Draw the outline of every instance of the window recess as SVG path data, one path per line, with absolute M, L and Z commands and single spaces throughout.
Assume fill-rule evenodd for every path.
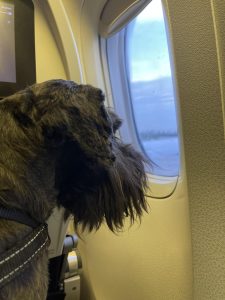
M 176 98 L 173 69 L 170 51 L 166 17 L 160 0 L 151 0 L 146 7 L 146 2 L 143 10 L 134 18 L 130 16 L 129 23 L 116 33 L 109 36 L 106 40 L 102 39 L 102 45 L 105 45 L 107 56 L 105 70 L 109 72 L 109 76 L 113 101 L 115 109 L 124 121 L 120 133 L 122 137 L 127 143 L 131 143 L 148 158 L 152 161 L 151 168 L 147 169 L 149 175 L 158 186 L 161 177 L 165 183 L 171 185 L 171 192 L 175 188 L 180 167 L 179 139 L 178 132 L 176 108 Z

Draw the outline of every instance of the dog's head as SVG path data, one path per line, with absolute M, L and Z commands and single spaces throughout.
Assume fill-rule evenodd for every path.
M 143 157 L 130 146 L 122 143 L 115 135 L 122 122 L 114 113 L 106 111 L 104 104 L 104 95 L 100 90 L 88 85 L 78 85 L 71 81 L 57 80 L 53 80 L 34 85 L 2 101 L 0 111 L 12 117 L 14 132 L 4 137 L 9 140 L 15 139 L 15 151 L 26 153 L 28 161 L 41 170 L 40 175 L 54 178 L 54 187 L 57 192 L 57 204 L 65 207 L 68 212 L 74 214 L 75 225 L 81 224 L 84 228 L 91 229 L 98 228 L 104 220 L 112 231 L 119 229 L 123 226 L 125 217 L 130 216 L 131 222 L 142 215 L 143 210 L 147 210 L 144 192 L 146 187 L 146 179 Z M 35 165 L 35 160 L 39 161 Z

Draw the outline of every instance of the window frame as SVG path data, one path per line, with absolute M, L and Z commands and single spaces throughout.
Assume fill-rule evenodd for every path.
M 108 39 L 100 38 L 100 45 L 104 77 L 108 102 L 109 106 L 114 107 L 115 110 L 124 121 L 119 134 L 125 143 L 132 144 L 137 151 L 139 151 L 145 155 L 145 154 L 137 135 L 135 122 L 133 114 L 132 101 L 131 103 L 129 84 L 127 75 L 126 60 L 126 51 L 125 47 L 126 37 L 126 28 L 123 28 L 121 31 Z M 180 149 L 180 164 L 177 176 L 167 176 L 151 174 L 149 170 L 146 170 L 151 188 L 149 192 L 149 196 L 158 199 L 163 199 L 171 196 L 174 192 L 178 183 L 181 172 L 182 165 L 181 164 L 181 146 Z M 168 30 L 167 17 L 164 10 L 164 18 L 166 25 L 168 46 L 171 65 L 171 70 L 175 96 L 177 99 L 176 86 L 176 81 L 174 78 L 174 62 L 173 57 L 171 54 L 171 44 L 168 35 Z M 180 131 L 178 125 L 178 134 L 179 144 L 181 143 L 180 138 Z M 177 121 L 179 125 L 180 118 L 177 113 Z M 165 10 L 164 4 L 162 0 L 163 8 Z M 177 112 L 177 106 L 175 111 Z

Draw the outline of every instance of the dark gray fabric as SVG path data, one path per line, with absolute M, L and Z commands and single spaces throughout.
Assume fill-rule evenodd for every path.
M 24 240 L 20 240 L 14 247 L 0 255 L 0 289 L 6 284 L 16 277 L 20 275 L 29 265 L 31 263 L 38 258 L 49 245 L 50 240 L 48 234 L 47 224 L 42 224 L 31 232 Z

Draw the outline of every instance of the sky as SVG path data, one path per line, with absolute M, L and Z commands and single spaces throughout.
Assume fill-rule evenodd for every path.
M 160 0 L 152 0 L 147 6 L 141 13 L 137 18 L 138 23 L 139 22 L 142 22 L 150 19 L 153 20 L 159 21 L 163 19 L 162 5 Z
M 136 18 L 132 29 L 128 38 L 128 45 L 127 49 L 129 57 L 130 80 L 133 82 L 138 81 L 146 81 L 159 79 L 163 77 L 170 77 L 171 75 L 168 47 L 163 15 L 162 5 L 160 0 L 153 0 L 148 5 Z

